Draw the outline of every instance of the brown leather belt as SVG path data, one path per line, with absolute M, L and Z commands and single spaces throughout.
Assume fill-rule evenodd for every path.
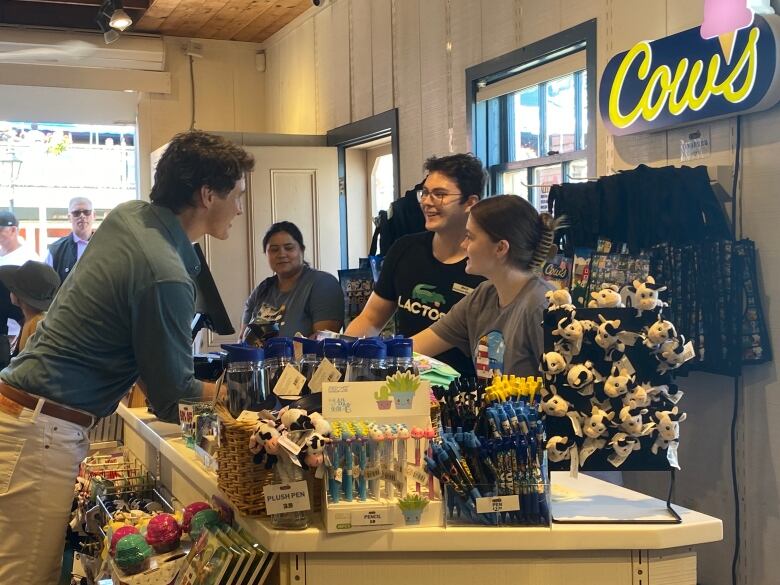
M 50 416 L 85 427 L 89 427 L 94 423 L 94 418 L 90 415 L 83 412 L 66 407 L 44 399 L 44 404 L 40 412 L 43 414 Z M 38 402 L 38 398 L 3 382 L 0 382 L 0 394 L 20 405 L 31 410 L 35 410 Z

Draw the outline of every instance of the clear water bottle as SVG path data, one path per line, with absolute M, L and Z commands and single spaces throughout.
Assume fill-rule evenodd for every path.
M 306 338 L 297 337 L 293 339 L 302 345 L 302 356 L 298 363 L 298 368 L 301 374 L 305 376 L 306 382 L 301 394 L 306 395 L 311 393 L 309 384 L 320 363 L 319 348 L 319 342 Z
M 227 353 L 227 364 L 225 378 L 225 384 L 227 388 L 228 409 L 233 417 L 238 417 L 243 410 L 257 411 L 265 409 L 274 409 L 276 405 L 276 399 L 269 391 L 264 365 L 264 350 L 245 344 L 225 344 L 221 346 Z
M 367 338 L 355 341 L 352 348 L 352 355 L 347 370 L 347 381 L 384 381 L 389 373 L 386 361 L 386 354 L 387 350 L 384 342 L 377 338 Z
M 349 343 L 342 339 L 330 338 L 326 338 L 321 341 L 319 351 L 320 357 L 328 359 L 331 363 L 341 374 L 341 381 L 346 380 L 347 369 L 349 358 Z
M 268 340 L 265 347 L 265 367 L 266 377 L 268 381 L 268 387 L 272 393 L 283 371 L 289 363 L 295 367 L 293 339 L 284 337 L 277 337 Z
M 281 530 L 302 530 L 308 528 L 310 521 L 311 511 L 295 511 L 293 512 L 287 512 L 271 515 L 271 523 L 274 528 Z M 278 484 L 288 485 L 292 483 L 306 480 L 306 476 L 304 470 L 291 462 L 286 456 L 282 455 L 274 466 L 274 481 Z
M 413 358 L 413 342 L 411 338 L 405 338 L 401 336 L 397 336 L 387 341 L 387 365 L 390 375 L 397 372 L 408 372 L 418 376 L 419 372 Z

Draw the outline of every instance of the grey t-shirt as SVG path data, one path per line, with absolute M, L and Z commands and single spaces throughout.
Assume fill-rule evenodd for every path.
M 290 337 L 298 333 L 309 336 L 313 333 L 313 324 L 320 321 L 335 320 L 344 323 L 344 299 L 342 289 L 337 279 L 330 274 L 306 266 L 294 288 L 290 291 L 283 292 L 279 290 L 277 276 L 266 279 L 253 290 L 246 302 L 242 319 L 242 323 L 249 323 L 259 314 L 268 321 L 278 321 L 280 326 L 280 335 Z
M 461 300 L 441 319 L 432 325 L 433 332 L 446 341 L 453 344 L 473 358 L 478 372 L 497 369 L 504 373 L 521 376 L 538 375 L 539 358 L 543 352 L 543 312 L 547 304 L 544 294 L 553 287 L 538 277 L 533 277 L 508 306 L 501 308 L 495 286 L 488 281 L 481 283 L 472 293 Z

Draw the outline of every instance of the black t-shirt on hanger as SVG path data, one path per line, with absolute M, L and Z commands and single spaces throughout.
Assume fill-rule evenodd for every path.
M 434 257 L 432 247 L 434 232 L 423 232 L 404 236 L 394 243 L 383 262 L 382 269 L 374 292 L 382 298 L 396 302 L 398 314 L 398 333 L 408 337 L 420 332 L 430 326 L 444 315 L 460 300 L 485 279 L 479 276 L 465 274 L 466 259 L 453 264 L 442 263 Z M 474 366 L 471 358 L 456 348 L 434 357 L 450 365 L 464 375 L 474 375 Z

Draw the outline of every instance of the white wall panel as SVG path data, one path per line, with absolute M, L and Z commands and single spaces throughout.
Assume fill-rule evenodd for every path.
M 520 10 L 519 19 L 520 31 L 519 46 L 524 46 L 547 37 L 561 30 L 561 6 L 562 0 L 546 0 L 544 9 L 540 10 L 539 0 L 519 0 Z
M 482 57 L 487 60 L 501 55 L 519 47 L 518 7 L 515 0 L 482 0 Z
M 399 115 L 400 193 L 419 182 L 424 154 L 422 148 L 422 118 L 420 32 L 419 4 L 428 0 L 394 0 L 394 10 L 393 51 L 396 76 Z
M 372 2 L 364 0 L 348 0 L 350 12 L 349 28 L 350 32 L 350 80 L 352 109 L 351 116 L 353 121 L 358 121 L 373 115 L 373 80 L 372 47 Z
M 378 114 L 394 108 L 395 104 L 394 98 L 393 35 L 392 0 L 368 0 L 371 5 L 371 47 L 373 90 L 373 114 Z
M 265 92 L 266 100 L 265 104 L 266 110 L 266 130 L 271 133 L 282 133 L 283 120 L 281 114 L 281 104 L 282 100 L 281 91 L 281 81 L 282 73 L 281 66 L 283 49 L 281 44 L 277 44 L 270 47 L 266 50 L 266 55 Z
M 280 65 L 280 90 L 279 97 L 281 104 L 280 113 L 282 121 L 280 132 L 295 134 L 316 134 L 315 85 L 314 23 L 310 19 L 280 41 L 281 54 Z
M 350 121 L 349 46 L 348 0 L 342 0 L 324 9 L 314 17 L 315 35 L 315 51 L 317 86 L 317 116 L 316 133 L 323 134 L 333 128 L 346 124 Z
M 467 135 L 466 120 L 466 100 L 465 71 L 468 67 L 479 64 L 483 61 L 482 55 L 481 28 L 482 15 L 480 3 L 469 0 L 450 0 L 450 38 L 452 45 L 451 70 L 452 82 L 452 113 L 453 135 L 452 143 L 454 152 L 464 152 L 468 150 L 469 139 Z
M 606 9 L 606 0 L 563 0 L 561 4 L 560 17 L 560 29 L 564 30 L 591 19 L 596 18 L 603 19 Z
M 447 0 L 424 0 L 420 5 L 420 43 L 422 130 L 422 152 L 424 158 L 434 155 L 441 156 L 449 153 L 448 117 L 451 97 L 449 93 L 448 80 L 449 74 L 447 48 L 447 16 L 445 6 Z

